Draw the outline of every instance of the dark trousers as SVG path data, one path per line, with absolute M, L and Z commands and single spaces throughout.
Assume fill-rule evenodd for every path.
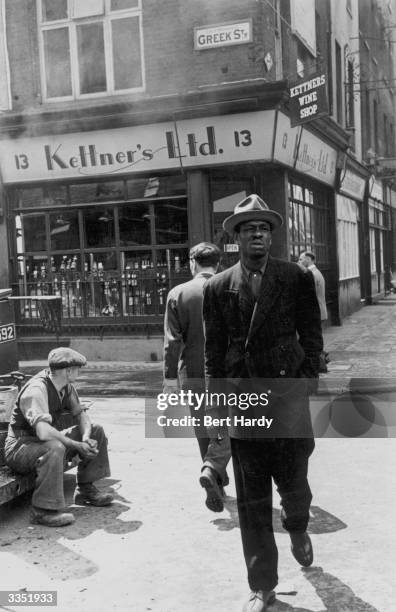
M 227 465 L 231 457 L 230 440 L 226 426 L 221 431 L 221 436 L 217 436 L 217 431 L 211 438 L 207 429 L 204 425 L 204 418 L 206 411 L 203 405 L 197 409 L 195 405 L 190 405 L 190 415 L 198 419 L 199 425 L 194 426 L 194 431 L 199 447 L 202 462 L 202 468 L 208 467 L 216 472 L 218 481 L 221 486 L 227 486 L 229 483 L 229 478 L 226 471 Z M 205 387 L 195 387 L 191 386 L 192 391 L 200 393 L 205 392 Z M 184 384 L 183 389 L 188 390 L 188 386 Z
M 5 448 L 6 463 L 16 472 L 24 474 L 35 470 L 37 475 L 32 500 L 34 506 L 46 509 L 60 510 L 65 507 L 63 480 L 65 461 L 77 454 L 75 450 L 65 448 L 63 443 L 57 440 L 41 441 L 36 436 L 25 436 L 17 438 L 8 435 Z M 81 459 L 77 468 L 77 484 L 90 483 L 110 475 L 109 463 L 107 449 L 107 440 L 103 428 L 98 425 L 92 425 L 91 438 L 98 442 L 98 454 L 94 457 Z M 65 436 L 77 441 L 81 441 L 81 432 L 77 425 L 61 431 Z
M 305 532 L 309 519 L 309 509 L 312 497 L 307 478 L 308 459 L 314 448 L 314 440 L 310 438 L 298 439 L 289 438 L 251 440 L 231 438 L 231 447 L 233 460 L 239 517 L 243 549 L 248 572 L 248 580 L 251 590 L 271 590 L 278 584 L 277 566 L 278 562 L 278 552 L 275 541 L 272 522 L 272 479 L 274 480 L 281 498 L 282 509 L 281 514 L 282 525 L 288 531 Z

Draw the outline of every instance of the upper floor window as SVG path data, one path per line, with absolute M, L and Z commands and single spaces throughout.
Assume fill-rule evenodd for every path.
M 343 89 L 342 66 L 342 57 L 341 48 L 338 42 L 335 40 L 335 73 L 336 95 L 336 119 L 339 124 L 342 124 L 343 118 L 342 98 L 343 94 Z
M 347 77 L 346 88 L 345 95 L 346 93 L 346 128 L 355 128 L 355 87 L 354 89 L 355 81 L 355 72 L 353 60 L 347 59 L 346 64 L 346 73 Z
M 141 0 L 40 0 L 38 2 L 43 93 L 46 100 L 72 99 L 143 90 L 144 82 L 142 55 L 143 51 L 141 13 Z

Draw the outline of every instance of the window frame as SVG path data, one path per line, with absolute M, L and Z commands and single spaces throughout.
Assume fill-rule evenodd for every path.
M 72 18 L 73 0 L 66 0 L 67 4 L 68 17 L 52 21 L 46 21 L 42 20 L 43 10 L 43 0 L 37 0 L 37 16 L 39 47 L 40 69 L 41 87 L 43 102 L 52 103 L 67 101 L 101 98 L 111 95 L 124 95 L 130 93 L 137 93 L 145 91 L 146 85 L 143 32 L 143 19 L 142 0 L 137 0 L 137 7 L 110 11 L 111 0 L 104 0 L 104 14 L 79 18 Z M 115 73 L 113 65 L 113 48 L 112 25 L 113 20 L 133 18 L 138 19 L 141 80 L 141 86 L 115 90 Z M 101 92 L 81 93 L 80 86 L 80 70 L 78 54 L 77 29 L 78 25 L 88 25 L 95 23 L 103 24 L 104 52 L 106 80 L 106 90 Z M 70 70 L 72 94 L 64 96 L 48 96 L 47 83 L 47 74 L 45 56 L 44 32 L 67 27 L 68 33 Z
M 327 190 L 300 179 L 300 178 L 290 174 L 288 182 L 288 219 L 290 235 L 289 244 L 289 254 L 290 260 L 296 262 L 301 251 L 312 250 L 316 255 L 316 261 L 322 270 L 328 269 L 330 265 L 330 244 L 324 237 L 329 236 L 330 226 L 330 209 L 329 198 Z M 296 195 L 298 190 L 302 197 Z

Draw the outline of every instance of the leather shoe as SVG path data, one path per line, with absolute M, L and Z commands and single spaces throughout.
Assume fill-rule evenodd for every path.
M 289 533 L 291 540 L 291 551 L 293 555 L 300 565 L 305 567 L 309 567 L 313 562 L 313 551 L 312 544 L 311 540 L 309 536 L 306 532 L 291 532 Z
M 60 527 L 68 525 L 74 523 L 75 519 L 74 515 L 70 513 L 61 512 L 57 510 L 44 509 L 32 506 L 30 513 L 30 522 L 33 524 L 38 524 L 50 527 Z
M 224 508 L 223 495 L 218 483 L 216 476 L 210 468 L 206 467 L 202 471 L 199 481 L 201 485 L 206 491 L 207 498 L 205 502 L 208 509 L 214 512 L 222 512 Z
M 110 505 L 113 501 L 113 496 L 109 494 L 102 493 L 91 483 L 84 484 L 77 485 L 74 494 L 74 503 L 78 505 L 82 505 L 105 506 Z
M 243 612 L 264 612 L 275 602 L 276 596 L 273 590 L 268 591 L 264 590 L 259 590 L 257 591 L 252 591 L 250 595 L 249 599 L 245 604 L 243 608 Z

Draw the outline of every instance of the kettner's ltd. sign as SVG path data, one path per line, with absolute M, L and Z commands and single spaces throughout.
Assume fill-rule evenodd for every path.
M 111 177 L 121 174 L 220 165 L 235 163 L 277 161 L 329 185 L 334 185 L 337 151 L 303 127 L 292 128 L 288 117 L 280 112 L 269 110 L 221 116 L 198 118 L 170 123 L 154 124 L 108 130 L 5 140 L 0 141 L 0 166 L 4 184 L 103 176 Z
M 295 126 L 305 123 L 323 114 L 328 113 L 327 78 L 325 73 L 319 73 L 311 75 L 309 79 L 295 83 L 289 88 L 289 93 L 290 97 L 289 104 L 291 126 Z
M 173 169 L 179 167 L 190 167 L 271 159 L 275 120 L 275 111 L 270 110 L 222 116 L 199 118 L 171 123 L 162 123 L 99 131 L 16 139 L 0 141 L 0 160 L 3 182 L 7 183 L 82 177 Z

